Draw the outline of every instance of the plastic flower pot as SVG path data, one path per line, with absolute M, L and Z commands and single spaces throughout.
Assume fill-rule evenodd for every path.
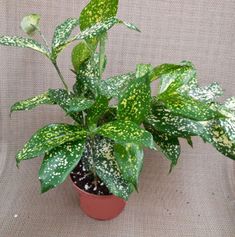
M 99 220 L 109 220 L 114 218 L 118 216 L 123 210 L 126 204 L 126 201 L 114 195 L 97 195 L 89 193 L 81 189 L 75 184 L 74 183 L 72 179 L 71 180 L 73 183 L 74 190 L 75 190 L 79 198 L 80 203 L 80 207 L 85 214 L 90 217 Z

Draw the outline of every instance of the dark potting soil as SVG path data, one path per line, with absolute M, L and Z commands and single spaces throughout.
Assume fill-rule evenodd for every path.
M 80 162 L 75 169 L 71 172 L 71 176 L 72 180 L 76 186 L 77 186 L 81 189 L 89 193 L 97 195 L 111 195 L 111 194 L 108 189 L 105 185 L 99 178 L 98 176 L 96 180 L 95 179 L 94 175 L 90 172 L 86 170 L 82 163 L 83 162 Z

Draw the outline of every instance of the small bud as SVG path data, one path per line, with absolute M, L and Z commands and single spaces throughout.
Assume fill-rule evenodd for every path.
M 37 32 L 39 24 L 40 18 L 41 17 L 37 14 L 32 14 L 25 16 L 22 20 L 20 25 L 21 25 L 22 30 L 27 33 L 27 34 L 31 36 L 35 33 Z

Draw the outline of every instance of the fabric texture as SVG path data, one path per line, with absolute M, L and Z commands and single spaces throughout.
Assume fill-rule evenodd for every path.
M 169 163 L 158 153 L 146 150 L 146 157 L 140 183 L 139 194 L 132 195 L 124 212 L 113 221 L 101 222 L 90 219 L 81 212 L 77 198 L 68 180 L 56 189 L 42 195 L 38 194 L 40 189 L 37 174 L 41 160 L 40 158 L 22 162 L 19 171 L 15 165 L 15 153 L 37 129 L 48 123 L 68 121 L 62 111 L 54 106 L 43 106 L 32 111 L 15 113 L 9 119 L 9 107 L 15 102 L 43 92 L 50 88 L 57 88 L 61 85 L 53 66 L 41 55 L 28 49 L 17 49 L 0 47 L 0 90 L 1 108 L 0 129 L 0 237 L 7 237 L 92 237 L 141 237 L 145 236 L 172 237 L 235 237 L 235 163 L 219 154 L 215 149 L 195 138 L 193 151 L 183 140 L 181 158 L 179 164 L 174 170 L 172 174 L 168 175 Z M 198 79 L 204 85 L 217 80 L 225 89 L 225 97 L 232 96 L 235 86 L 234 78 L 235 74 L 235 0 L 150 0 L 146 1 L 134 0 L 120 0 L 119 18 L 135 23 L 142 30 L 141 34 L 119 26 L 111 30 L 108 45 L 108 67 L 106 76 L 134 70 L 136 63 L 151 63 L 155 65 L 163 63 L 178 63 L 183 60 L 191 60 L 198 70 Z M 22 17 L 30 13 L 39 13 L 41 17 L 41 28 L 47 38 L 51 40 L 55 26 L 67 18 L 77 16 L 88 1 L 61 1 L 0 0 L 0 34 L 25 35 L 20 31 L 19 24 Z M 66 79 L 71 86 L 74 81 L 70 60 L 71 46 L 59 58 L 59 64 Z

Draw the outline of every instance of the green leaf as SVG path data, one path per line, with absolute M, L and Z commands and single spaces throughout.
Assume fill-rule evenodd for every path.
M 235 97 L 230 97 L 232 98 L 228 98 L 225 102 L 224 106 L 228 109 L 234 113 L 235 111 Z
M 193 149 L 193 142 L 191 137 L 186 137 L 187 142 Z
M 93 159 L 95 163 L 96 173 L 105 184 L 108 188 L 111 193 L 117 196 L 126 200 L 127 200 L 129 196 L 133 191 L 132 185 L 127 182 L 127 181 L 123 179 L 122 175 L 118 167 L 117 161 L 115 160 L 113 148 L 113 142 L 108 139 L 96 137 L 95 141 L 94 150 L 94 154 Z
M 93 94 L 94 95 L 98 95 L 98 91 L 99 75 L 99 56 L 96 52 L 89 60 L 79 66 L 81 67 L 77 73 L 77 82 L 79 87 L 78 91 L 86 96 L 87 94 L 89 95 L 91 91 Z
M 79 18 L 80 22 L 80 28 L 82 31 L 88 28 L 97 23 L 102 22 L 112 17 L 115 17 L 117 13 L 118 7 L 118 0 L 91 0 L 89 3 L 82 11 Z
M 233 117 L 234 118 L 222 119 L 218 120 L 218 124 L 223 128 L 229 139 L 235 142 L 235 118 Z
M 149 77 L 147 73 L 146 75 L 140 78 L 136 78 L 135 80 L 132 80 L 128 87 L 124 92 L 119 98 L 118 107 L 118 119 L 123 120 L 127 120 L 132 121 L 138 124 L 142 124 L 141 123 L 144 119 L 144 118 L 148 113 L 150 108 L 151 94 L 151 90 L 150 86 Z
M 183 95 L 180 94 L 175 92 L 170 94 L 169 95 L 167 91 L 159 96 L 158 97 L 158 101 L 164 103 L 164 105 L 174 113 L 181 116 L 195 120 L 200 121 L 204 121 L 208 120 L 221 118 L 224 117 L 221 113 L 215 110 L 209 105 L 205 103 L 195 99 L 189 96 Z
M 127 144 L 124 146 L 119 144 L 115 144 L 114 150 L 115 158 L 117 162 L 123 177 L 128 182 L 133 184 L 136 190 L 138 190 L 138 183 L 139 177 L 143 164 L 143 160 L 144 156 L 143 149 L 138 146 L 139 145 L 133 144 Z
M 40 15 L 36 14 L 31 14 L 26 16 L 22 19 L 22 20 L 20 25 L 23 31 L 29 35 L 31 36 L 38 31 L 40 18 Z
M 81 42 L 73 48 L 72 55 L 71 54 L 72 62 L 73 66 L 76 72 L 78 72 L 80 68 L 80 67 L 86 60 L 90 58 L 92 53 L 91 49 L 88 47 L 86 42 Z
M 153 70 L 153 68 L 151 64 L 138 64 L 136 68 L 136 78 L 140 78 L 146 76 L 146 74 L 150 74 Z
M 100 23 L 93 25 L 89 28 L 86 29 L 77 35 L 72 39 L 72 41 L 77 40 L 84 40 L 91 39 L 102 34 L 106 32 L 116 24 L 119 24 L 120 22 L 121 21 L 116 18 L 112 17 Z
M 68 113 L 73 113 L 80 112 L 84 110 L 89 109 L 94 103 L 94 101 L 86 98 L 80 97 L 76 97 L 72 98 L 68 104 Z
M 135 74 L 133 73 L 128 73 L 121 75 L 112 77 L 101 81 L 99 87 L 100 93 L 108 98 L 111 98 L 116 97 L 120 94 L 121 94 L 124 89 L 129 85 L 130 81 L 134 79 L 135 78 Z
M 64 124 L 50 124 L 38 130 L 30 139 L 24 146 L 23 149 L 18 152 L 16 156 L 17 163 L 21 162 L 19 161 L 30 159 L 41 155 L 49 151 L 54 148 L 63 144 L 67 142 L 85 138 L 86 136 L 86 131 L 84 130 L 79 130 L 78 127 L 72 125 Z
M 207 103 L 210 102 L 214 101 L 216 98 L 223 95 L 223 90 L 218 83 L 214 82 L 208 86 L 202 88 L 197 86 L 191 88 L 189 92 L 188 91 L 188 95 L 197 100 L 199 100 Z
M 15 36 L 0 36 L 0 45 L 7 46 L 11 46 L 25 48 L 29 48 L 39 52 L 43 54 L 49 58 L 49 53 L 45 46 L 44 46 L 38 42 L 32 39 L 28 38 L 19 37 Z
M 179 137 L 183 137 L 185 138 L 189 136 L 199 136 L 205 133 L 205 129 L 203 125 L 196 121 L 192 120 L 172 114 L 169 110 L 162 108 L 155 108 L 154 113 L 154 115 L 150 115 L 146 118 L 145 123 L 145 125 L 149 125 L 153 127 L 156 131 L 167 134 L 169 136 Z
M 56 104 L 60 106 L 68 115 L 72 117 L 75 121 L 80 122 L 80 119 L 77 113 L 80 110 L 87 106 L 89 107 L 91 101 L 86 104 L 84 100 L 83 103 L 81 107 L 77 104 L 78 105 L 75 105 L 76 101 L 77 98 L 70 95 L 68 93 L 65 89 L 49 89 L 49 95 L 52 101 Z M 78 110 L 75 112 L 73 111 Z
M 169 173 L 170 172 L 171 172 L 174 166 L 176 166 L 180 155 L 180 145 L 179 141 L 177 137 L 172 137 L 162 133 L 156 133 L 156 131 L 153 135 L 155 143 L 156 143 L 157 147 L 157 148 L 167 159 L 171 161 L 171 165 Z
M 46 104 L 54 104 L 54 103 L 49 96 L 48 92 L 46 92 L 37 96 L 35 96 L 25 100 L 17 102 L 13 105 L 11 107 L 11 114 L 13 111 L 28 110 L 33 109 L 39 105 Z
M 62 48 L 62 49 L 64 48 L 71 43 L 77 40 L 90 40 L 102 35 L 103 34 L 105 33 L 115 25 L 118 24 L 123 23 L 123 22 L 116 18 L 112 17 L 105 21 L 94 25 L 89 28 L 86 29 L 70 39 L 65 42 L 64 43 L 64 44 L 59 47 L 59 49 Z
M 96 130 L 96 133 L 108 138 L 109 138 L 120 144 L 133 143 L 151 148 L 154 148 L 153 140 L 152 136 L 149 132 L 144 130 L 134 123 L 129 121 L 122 121 L 118 120 L 120 121 L 116 121 L 108 123 L 100 127 Z
M 213 120 L 215 121 L 210 121 L 202 123 L 206 126 L 207 130 L 207 133 L 205 137 L 203 137 L 204 141 L 206 141 L 213 145 L 219 152 L 228 157 L 234 160 L 235 160 L 235 140 L 232 139 L 231 134 L 228 134 L 226 130 L 228 130 L 224 127 L 229 125 L 228 124 L 224 124 L 219 121 Z M 234 135 L 234 124 L 233 126 L 233 131 L 229 131 L 232 132 Z
M 76 166 L 79 162 L 82 156 L 84 150 L 85 140 L 77 140 L 79 141 L 68 142 L 58 147 L 57 147 L 46 153 L 39 171 L 39 179 L 41 183 L 41 191 L 42 193 L 46 192 L 51 189 L 54 188 L 65 181 L 65 180 L 70 173 Z
M 108 108 L 108 102 L 109 102 L 107 98 L 103 96 L 98 96 L 100 97 L 97 97 L 95 102 L 92 107 L 88 110 L 87 111 L 87 122 L 88 126 L 90 126 L 96 124 L 100 118 L 106 111 Z
M 178 65 L 172 64 L 163 64 L 154 68 L 152 73 L 151 74 L 151 81 L 153 81 L 159 78 L 160 78 L 160 85 L 159 92 L 160 94 L 164 92 L 170 86 L 172 82 L 176 82 L 175 83 L 176 88 L 185 84 L 195 85 L 196 83 L 196 78 L 195 80 L 196 75 L 196 71 L 193 65 L 189 62 L 180 62 L 182 63 Z
M 52 57 L 54 61 L 55 61 L 57 57 L 59 52 L 60 52 L 66 47 L 67 41 L 71 34 L 74 28 L 78 26 L 79 24 L 79 19 L 77 18 L 69 18 L 61 24 L 56 27 L 53 38 L 52 43 Z

